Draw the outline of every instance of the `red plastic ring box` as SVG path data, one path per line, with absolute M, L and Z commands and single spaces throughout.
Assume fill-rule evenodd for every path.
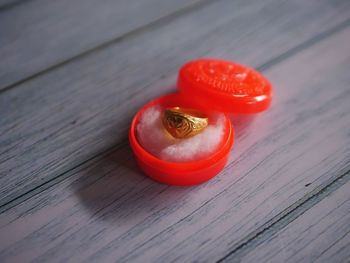
M 214 59 L 198 59 L 187 63 L 181 67 L 179 71 L 177 84 L 179 92 L 160 97 L 144 105 L 136 114 L 133 119 L 129 133 L 129 141 L 138 163 L 145 174 L 157 181 L 171 185 L 195 185 L 206 181 L 218 174 L 225 166 L 234 142 L 234 130 L 230 120 L 228 114 L 232 113 L 237 114 L 254 114 L 265 110 L 270 106 L 272 97 L 272 87 L 268 80 L 258 72 L 248 67 L 229 61 Z M 209 114 L 212 112 L 223 112 L 225 116 L 225 132 L 222 140 L 217 150 L 205 159 L 188 162 L 171 162 L 160 159 L 146 151 L 139 143 L 137 139 L 136 128 L 141 116 L 147 108 L 158 105 L 163 108 L 179 106 L 179 107 L 196 109 Z

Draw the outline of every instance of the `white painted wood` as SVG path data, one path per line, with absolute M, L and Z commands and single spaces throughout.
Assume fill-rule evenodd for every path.
M 287 262 L 323 262 L 327 263 L 348 262 L 350 259 L 350 181 L 335 192 L 306 212 L 301 216 L 258 246 L 250 251 L 243 257 L 241 262 Z
M 290 208 L 314 190 L 321 189 L 350 169 L 350 135 L 347 128 L 350 124 L 350 77 L 348 73 L 350 58 L 347 54 L 350 31 L 349 27 L 302 50 L 297 54 L 277 64 L 265 72 L 275 86 L 275 98 L 273 106 L 267 113 L 261 114 L 251 121 L 243 118 L 233 120 L 237 131 L 236 143 L 228 166 L 218 177 L 201 186 L 185 188 L 160 185 L 142 176 L 136 166 L 128 147 L 122 147 L 111 155 L 76 172 L 72 176 L 0 215 L 0 237 L 0 256 L 4 262 L 28 261 L 73 262 L 88 261 L 95 262 L 193 262 L 216 262 L 244 242 L 250 234 L 258 232 L 281 214 L 290 212 Z
M 256 67 L 270 61 L 274 62 L 273 58 L 289 50 L 345 21 L 349 16 L 350 1 L 312 0 L 306 2 L 302 0 L 280 2 L 276 0 L 251 2 L 222 0 L 210 3 L 161 25 L 154 26 L 99 51 L 83 57 L 7 91 L 0 96 L 0 175 L 0 204 L 5 204 L 57 177 L 64 175 L 73 168 L 111 148 L 126 142 L 127 132 L 131 118 L 140 106 L 155 97 L 172 91 L 178 67 L 187 60 L 200 56 L 221 57 L 234 60 Z
M 22 3 L 0 13 L 0 90 L 30 76 L 96 47 L 108 41 L 115 39 L 136 29 L 199 2 L 198 0 L 149 0 L 145 1 L 129 0 L 61 0 L 50 1 L 42 0 L 29 1 L 22 0 Z

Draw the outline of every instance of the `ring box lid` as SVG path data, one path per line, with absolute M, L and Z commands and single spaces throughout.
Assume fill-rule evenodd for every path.
M 229 61 L 216 59 L 197 59 L 189 62 L 183 65 L 179 71 L 177 84 L 181 94 L 192 101 L 197 105 L 204 109 L 208 109 L 216 111 L 239 114 L 248 114 L 257 113 L 265 110 L 270 106 L 272 97 L 272 87 L 269 81 L 261 74 L 255 70 L 237 63 Z

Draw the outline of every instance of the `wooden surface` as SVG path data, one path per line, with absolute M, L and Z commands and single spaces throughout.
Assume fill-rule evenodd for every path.
M 135 1 L 134 5 L 127 1 L 55 1 L 25 0 L 0 3 L 0 216 L 0 262 L 223 262 L 349 262 L 350 198 L 350 2 L 345 0 L 240 1 Z M 201 186 L 184 188 L 161 185 L 147 178 L 138 170 L 127 141 L 127 131 L 132 117 L 139 107 L 154 97 L 173 91 L 178 67 L 189 59 L 206 56 L 236 60 L 261 70 L 273 83 L 275 95 L 271 110 L 253 118 L 232 116 L 236 132 L 236 141 L 227 166 L 219 176 Z
M 195 7 L 198 0 L 179 0 L 175 1 L 163 0 L 134 1 L 132 5 L 129 0 L 66 0 L 54 1 L 36 0 L 32 1 L 23 0 L 14 8 L 10 8 L 0 13 L 1 46 L 0 53 L 2 60 L 0 67 L 0 89 L 9 88 L 50 69 L 98 49 L 102 48 L 111 43 L 120 41 L 125 35 L 132 34 L 150 25 L 161 22 L 174 13 L 181 13 L 181 11 Z
M 345 183 L 331 185 L 331 187 L 342 185 L 339 189 L 331 189 L 329 188 L 320 194 L 324 196 L 324 200 L 315 204 L 316 198 L 308 200 L 304 205 L 306 207 L 300 207 L 298 212 L 304 212 L 302 215 L 283 227 L 276 225 L 270 235 L 266 235 L 259 240 L 260 245 L 248 248 L 245 252 L 242 262 L 298 262 L 302 261 L 315 262 L 345 262 L 349 260 L 350 254 L 349 246 L 350 244 L 350 231 L 349 227 L 350 215 L 350 207 L 349 194 L 350 182 Z M 234 261 L 234 258 L 227 258 L 227 261 Z

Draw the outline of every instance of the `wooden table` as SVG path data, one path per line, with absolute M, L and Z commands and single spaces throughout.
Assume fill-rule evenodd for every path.
M 263 1 L 149 0 L 145 1 L 111 0 L 1 0 L 0 8 L 0 262 L 290 262 L 350 262 L 350 0 L 267 0 Z M 127 133 L 132 116 L 144 104 L 153 98 L 173 91 L 178 68 L 186 61 L 198 57 L 213 57 L 234 60 L 258 69 L 272 81 L 275 93 L 271 110 L 256 117 L 233 119 L 236 132 L 235 145 L 226 168 L 218 176 L 206 183 L 195 187 L 176 187 L 159 184 L 144 176 L 137 167 L 127 140 Z

